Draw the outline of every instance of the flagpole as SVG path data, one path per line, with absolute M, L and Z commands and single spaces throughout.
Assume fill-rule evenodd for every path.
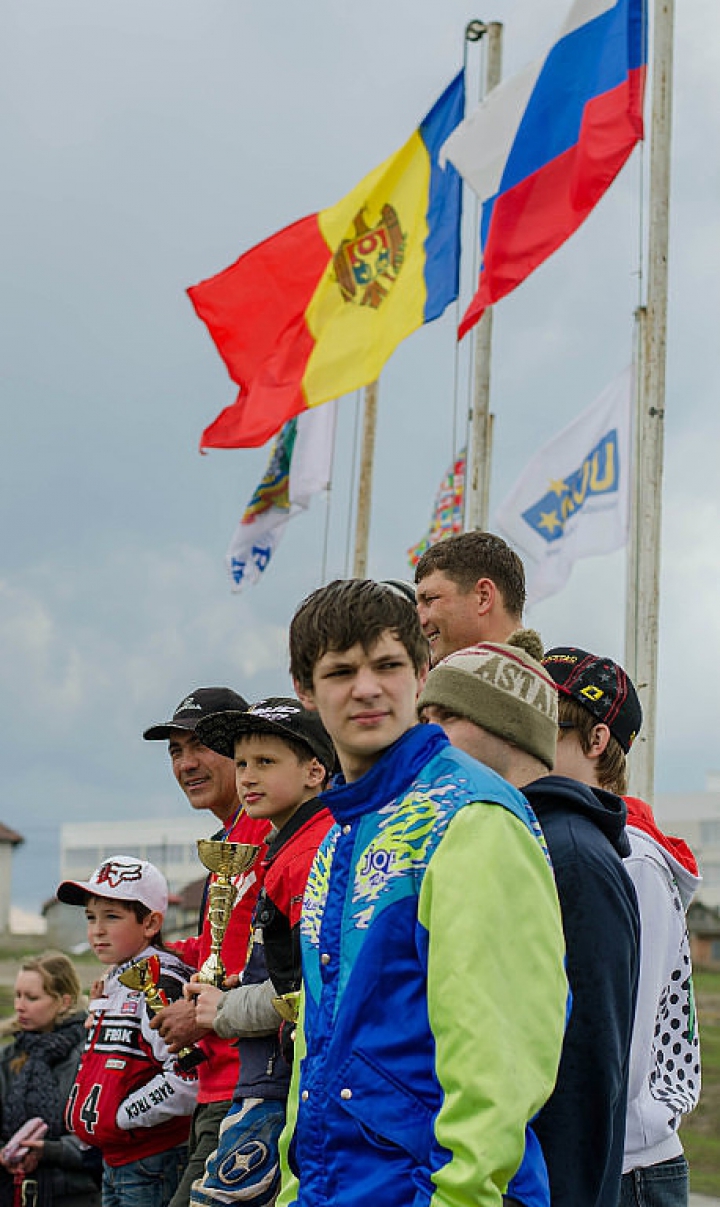
M 378 392 L 378 380 L 365 386 L 364 401 L 363 439 L 358 485 L 355 546 L 353 574 L 356 578 L 366 578 L 367 570 L 373 465 L 377 416 Z
M 643 709 L 643 725 L 630 760 L 633 793 L 652 803 L 654 787 L 659 616 L 660 554 L 666 367 L 670 166 L 672 97 L 674 0 L 655 0 L 650 162 L 647 302 L 640 312 L 640 367 L 636 431 L 637 449 L 637 510 L 632 529 L 633 548 L 629 565 L 635 568 L 636 580 L 628 583 L 629 593 L 636 590 L 636 599 L 629 615 L 627 649 L 631 655 L 630 672 L 636 684 Z
M 470 426 L 468 456 L 466 529 L 484 529 L 488 526 L 492 444 L 492 416 L 490 412 L 490 376 L 493 310 L 488 306 L 476 327 L 474 351 L 474 390 Z M 486 24 L 484 32 L 487 36 L 487 49 L 485 95 L 500 83 L 502 71 L 502 25 L 499 21 Z

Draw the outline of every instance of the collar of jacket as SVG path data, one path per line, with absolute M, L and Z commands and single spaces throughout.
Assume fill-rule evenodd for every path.
M 331 788 L 324 793 L 322 799 L 338 823 L 354 820 L 404 794 L 430 759 L 449 743 L 446 734 L 439 726 L 432 724 L 416 724 L 384 751 L 376 763 L 358 780 L 347 783 L 342 775 L 336 777 Z
M 282 847 L 310 820 L 319 813 L 326 809 L 326 792 L 321 795 L 304 802 L 280 830 L 273 832 L 266 840 L 266 853 L 262 862 L 264 867 L 268 867 L 277 856 Z
M 616 795 L 603 789 L 591 787 L 568 777 L 551 774 L 521 788 L 543 827 L 543 819 L 556 812 L 567 811 L 587 817 L 606 837 L 620 856 L 625 859 L 630 853 L 630 844 L 625 830 L 627 811 L 624 800 Z

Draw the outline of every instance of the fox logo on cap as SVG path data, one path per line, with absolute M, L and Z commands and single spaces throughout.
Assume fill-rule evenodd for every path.
M 125 864 L 112 860 L 101 865 L 94 878 L 97 885 L 107 884 L 112 888 L 116 888 L 124 882 L 138 882 L 142 876 L 142 867 L 140 863 Z

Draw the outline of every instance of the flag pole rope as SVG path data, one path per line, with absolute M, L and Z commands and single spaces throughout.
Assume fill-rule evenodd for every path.
M 350 577 L 351 545 L 353 532 L 354 508 L 356 496 L 355 485 L 357 473 L 357 454 L 359 435 L 359 420 L 361 392 L 358 388 L 355 392 L 355 415 L 350 480 L 353 487 L 350 496 L 350 502 L 347 514 L 344 577 Z
M 324 532 L 323 539 L 320 580 L 323 585 L 327 583 L 328 577 L 327 573 L 329 553 L 329 539 L 333 500 L 333 491 L 335 468 L 335 458 L 337 443 L 337 409 L 333 426 L 332 447 L 330 466 L 330 474 L 325 493 L 326 499 Z M 336 403 L 332 404 L 337 407 Z

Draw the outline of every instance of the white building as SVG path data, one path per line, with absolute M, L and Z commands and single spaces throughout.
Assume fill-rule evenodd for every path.
M 219 823 L 212 813 L 201 811 L 174 817 L 146 819 L 129 818 L 124 821 L 69 823 L 60 827 L 60 854 L 61 880 L 86 880 L 105 859 L 117 855 L 128 855 L 150 861 L 162 871 L 166 878 L 171 895 L 177 895 L 191 882 L 203 879 L 206 874 L 197 854 L 197 839 L 208 837 L 219 829 Z M 52 899 L 44 904 L 43 911 L 47 924 L 48 942 L 64 950 L 83 950 L 86 946 L 86 927 L 84 911 Z
M 10 929 L 10 915 L 12 860 L 12 854 L 15 847 L 25 841 L 23 837 L 2 823 L 0 823 L 0 934 L 7 934 Z
M 698 862 L 703 881 L 696 899 L 709 906 L 720 906 L 720 772 L 709 772 L 706 776 L 706 788 L 705 792 L 658 793 L 655 798 L 654 811 L 657 822 L 665 832 L 684 838 L 692 849 Z
M 207 811 L 199 811 L 175 817 L 145 819 L 129 818 L 122 821 L 104 821 L 62 824 L 60 831 L 60 855 L 61 879 L 85 880 L 107 857 L 122 854 L 148 860 L 157 866 L 165 875 L 171 893 L 177 893 L 187 884 L 205 874 L 197 853 L 197 838 L 207 838 L 219 828 L 218 820 Z

